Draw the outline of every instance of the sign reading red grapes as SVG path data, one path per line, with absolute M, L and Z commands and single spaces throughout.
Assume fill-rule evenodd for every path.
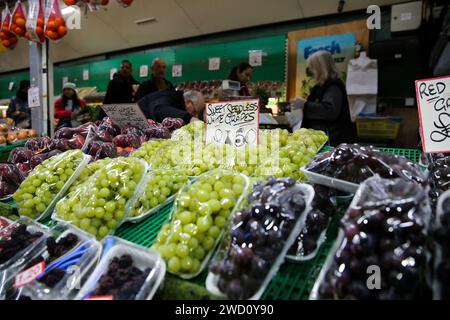
M 418 104 L 422 143 L 424 152 L 429 153 L 445 153 L 450 152 L 450 76 L 435 78 L 416 81 L 416 92 Z
M 239 148 L 249 145 L 257 145 L 259 141 L 259 100 L 244 100 L 240 101 L 227 101 L 207 104 L 205 121 L 206 123 L 206 135 L 205 133 L 206 144 L 227 144 Z

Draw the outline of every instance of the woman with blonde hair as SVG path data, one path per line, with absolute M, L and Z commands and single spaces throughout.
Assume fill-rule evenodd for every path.
M 307 59 L 307 68 L 312 75 L 316 85 L 313 87 L 307 100 L 301 98 L 297 98 L 292 102 L 291 109 L 303 109 L 303 118 L 302 127 L 325 131 L 329 137 L 330 144 L 334 146 L 344 142 L 351 142 L 352 136 L 352 126 L 346 89 L 344 82 L 341 80 L 332 55 L 326 51 L 317 51 Z

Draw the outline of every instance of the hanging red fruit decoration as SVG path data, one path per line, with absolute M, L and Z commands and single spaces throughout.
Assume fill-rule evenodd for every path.
M 26 26 L 27 32 L 31 41 L 40 43 L 44 42 L 45 38 L 44 30 L 45 26 L 45 20 L 43 8 L 43 0 L 29 0 L 29 9 Z
M 51 40 L 59 40 L 63 38 L 67 34 L 68 30 L 64 19 L 61 12 L 58 0 L 48 0 L 53 2 L 53 3 L 49 12 L 45 28 L 45 37 Z
M 14 49 L 18 41 L 18 39 L 16 35 L 10 31 L 10 27 L 12 20 L 11 14 L 8 6 L 7 3 L 4 9 L 3 9 L 1 13 L 0 34 L 0 40 L 2 44 L 5 48 L 12 49 Z
M 130 6 L 132 4 L 133 0 L 117 0 L 117 1 L 121 6 L 126 7 Z
M 29 38 L 27 37 L 26 22 L 26 16 L 24 8 L 20 0 L 18 2 L 17 0 L 12 16 L 12 22 L 10 26 L 10 31 L 14 33 L 19 37 Z

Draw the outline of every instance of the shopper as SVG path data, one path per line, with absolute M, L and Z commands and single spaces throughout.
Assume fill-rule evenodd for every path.
M 79 98 L 76 89 L 76 85 L 73 83 L 66 83 L 63 88 L 63 92 L 61 97 L 55 102 L 55 117 L 57 125 L 57 129 L 64 127 L 75 127 L 81 124 L 76 120 L 82 110 L 86 105 L 85 101 Z
M 202 118 L 202 114 L 205 108 L 205 98 L 199 91 L 190 90 L 185 92 L 170 90 L 165 90 L 152 93 L 146 96 L 138 102 L 139 105 L 146 117 L 158 122 L 162 122 L 166 118 L 182 118 L 186 124 L 194 121 L 198 121 Z
M 7 117 L 12 118 L 16 127 L 25 128 L 31 128 L 31 111 L 28 105 L 28 91 L 30 87 L 30 81 L 26 80 L 20 82 L 19 88 L 16 94 L 10 101 L 7 111 Z
M 233 68 L 228 78 L 230 80 L 236 81 L 240 82 L 240 88 L 239 95 L 242 96 L 246 97 L 251 96 L 251 95 L 248 88 L 248 83 L 251 79 L 253 74 L 253 68 L 250 64 L 246 62 L 242 62 L 237 66 Z
M 160 58 L 155 58 L 153 61 L 151 66 L 152 74 L 151 78 L 141 84 L 136 94 L 136 101 L 140 100 L 149 94 L 159 91 L 166 90 L 176 90 L 173 84 L 165 78 L 165 73 L 167 66 L 164 60 Z
M 307 100 L 300 98 L 296 98 L 291 105 L 292 110 L 299 109 L 303 109 L 303 120 L 302 127 L 321 130 L 327 133 L 331 145 L 335 146 L 341 143 L 347 142 L 351 142 L 353 136 L 352 131 L 353 126 L 351 122 L 348 99 L 344 82 L 340 78 L 332 54 L 326 51 L 318 51 L 309 57 L 307 64 L 307 68 L 312 75 L 316 85 L 313 87 Z

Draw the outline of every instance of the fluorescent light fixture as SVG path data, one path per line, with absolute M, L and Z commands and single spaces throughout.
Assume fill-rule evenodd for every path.
M 139 20 L 137 20 L 134 22 L 138 25 L 149 23 L 156 22 L 156 18 L 155 17 L 152 17 L 143 19 Z

